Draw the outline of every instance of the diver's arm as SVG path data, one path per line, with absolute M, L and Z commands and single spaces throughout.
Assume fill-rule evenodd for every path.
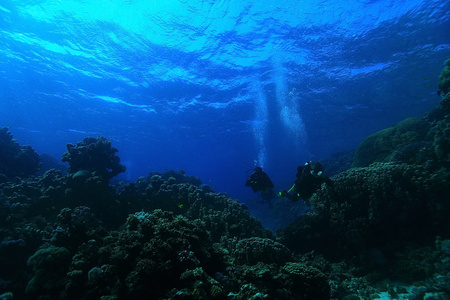
M 295 189 L 296 185 L 295 184 L 291 187 L 292 188 L 288 190 L 287 193 L 289 193 L 293 191 Z
M 294 190 L 296 185 L 294 184 L 289 191 L 284 190 L 278 193 L 278 196 L 281 197 L 285 197 L 291 200 L 296 201 L 299 199 L 296 200 L 292 199 L 296 196 L 288 193 L 292 192 Z

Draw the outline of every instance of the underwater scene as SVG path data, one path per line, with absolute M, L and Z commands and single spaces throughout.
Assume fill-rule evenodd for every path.
M 43 300 L 200 299 L 350 300 L 371 299 L 450 300 L 450 2 L 446 0 L 328 0 L 242 1 L 230 0 L 0 0 L 0 300 L 33 299 Z

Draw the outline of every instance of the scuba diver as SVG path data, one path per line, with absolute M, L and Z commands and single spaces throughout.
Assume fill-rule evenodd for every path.
M 324 174 L 324 169 L 322 165 L 318 162 L 312 161 L 314 162 L 308 161 L 310 162 L 306 162 L 304 166 L 298 166 L 297 169 L 296 179 L 294 184 L 290 190 L 286 191 L 279 192 L 279 197 L 285 197 L 293 201 L 297 201 L 303 199 L 308 206 L 310 206 L 309 198 L 319 189 L 324 181 L 328 186 L 333 187 L 333 183 L 329 177 Z
M 247 171 L 246 175 L 247 173 L 248 178 L 244 186 L 250 186 L 254 193 L 261 191 L 261 195 L 262 199 L 270 204 L 270 200 L 274 198 L 275 195 L 272 189 L 274 185 L 268 175 L 263 171 L 261 167 L 255 167 L 252 174 L 248 177 L 248 172 L 253 170 L 251 169 Z

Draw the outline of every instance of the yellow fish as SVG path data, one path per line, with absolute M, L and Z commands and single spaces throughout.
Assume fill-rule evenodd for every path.
M 183 204 L 179 204 L 178 207 L 178 208 L 183 209 L 184 205 Z

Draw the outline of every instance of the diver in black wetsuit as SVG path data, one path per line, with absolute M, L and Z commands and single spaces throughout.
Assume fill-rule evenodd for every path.
M 263 171 L 261 167 L 255 167 L 252 174 L 248 178 L 244 186 L 250 186 L 254 193 L 261 191 L 261 196 L 263 200 L 268 202 L 275 197 L 275 195 L 272 189 L 274 185 L 268 175 Z M 251 171 L 250 169 L 246 172 Z
M 299 166 L 297 169 L 296 179 L 294 184 L 289 191 L 284 190 L 278 194 L 281 197 L 285 197 L 293 201 L 297 201 L 303 199 L 308 206 L 310 206 L 309 199 L 321 186 L 324 182 L 331 187 L 334 185 L 330 178 L 324 174 L 324 169 L 322 165 L 318 162 L 313 162 L 309 161 L 303 166 Z

